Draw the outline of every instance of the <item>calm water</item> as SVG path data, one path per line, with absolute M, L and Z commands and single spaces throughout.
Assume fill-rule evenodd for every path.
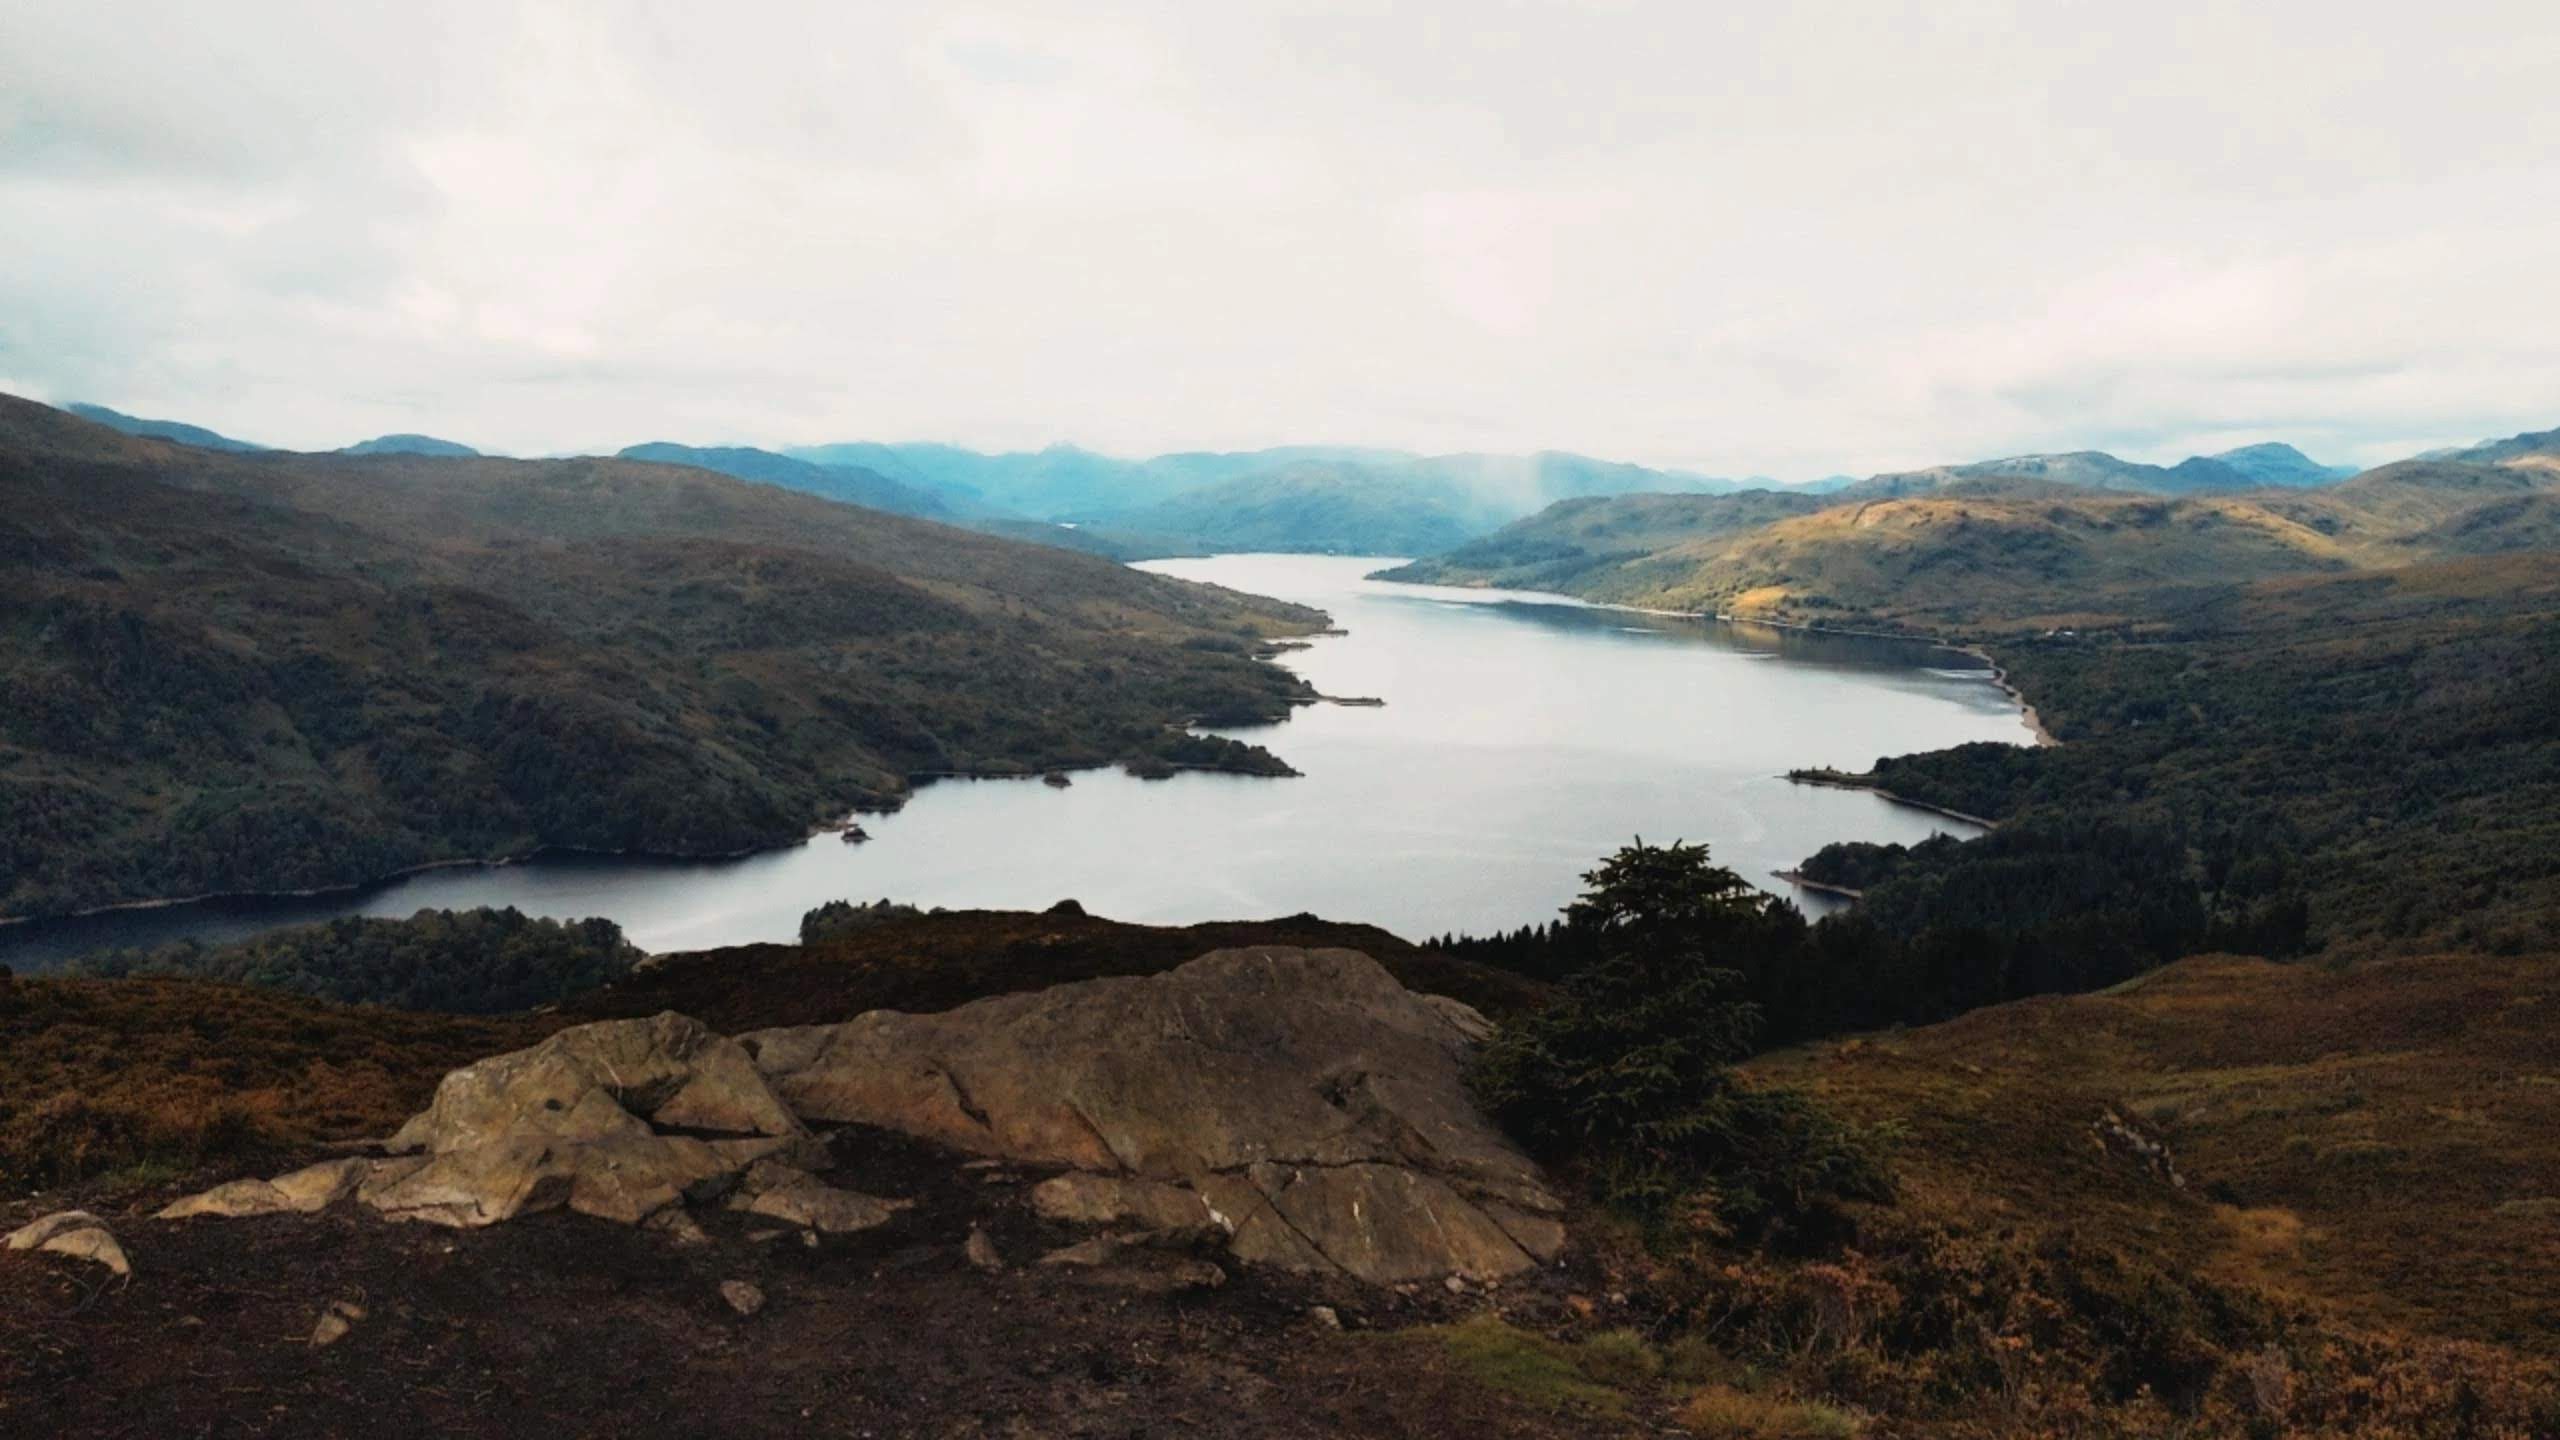
M 891 897 L 933 907 L 1038 908 L 1070 896 L 1098 915 L 1155 923 L 1307 913 L 1376 923 L 1406 936 L 1512 927 L 1551 918 L 1595 859 L 1634 836 L 1708 842 L 1720 861 L 1785 894 L 1771 875 L 1833 840 L 1914 841 L 1963 826 L 1851 792 L 1791 785 L 1777 777 L 1794 765 L 1864 766 L 1876 757 L 1980 740 L 2026 741 L 2019 713 L 1969 658 L 1917 645 L 1638 616 L 1554 598 L 1366 582 L 1388 559 L 1251 555 L 1156 563 L 1147 568 L 1325 607 L 1348 632 L 1286 658 L 1325 695 L 1381 697 L 1384 707 L 1308 706 L 1282 725 L 1243 730 L 1306 773 L 1286 781 L 1194 773 L 1148 783 L 1112 771 L 1078 773 L 1067 790 L 1028 780 L 935 782 L 895 815 L 865 818 L 872 842 L 852 847 L 831 835 L 749 859 L 713 863 L 566 858 L 429 872 L 364 892 L 315 900 L 183 907 L 0 930 L 0 960 L 32 969 L 97 946 L 225 939 L 341 914 L 403 916 L 425 907 L 514 906 L 541 916 L 608 916 L 653 952 L 795 938 L 800 914 L 827 899 Z

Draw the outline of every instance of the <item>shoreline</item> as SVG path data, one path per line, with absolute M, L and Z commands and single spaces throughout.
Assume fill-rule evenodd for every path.
M 1381 583 L 1516 595 L 1525 603 L 1563 601 L 1582 607 L 1661 618 L 1712 621 L 1735 627 L 1759 626 L 1808 634 L 1877 639 L 1927 645 L 1981 660 L 1992 684 L 2019 709 L 2021 722 L 2038 748 L 2057 747 L 2063 743 L 2045 727 L 2037 709 L 2008 678 L 2006 670 L 1981 643 L 1952 640 L 1924 632 L 1848 628 L 1814 622 L 1743 616 L 1727 611 L 1669 609 L 1587 599 L 1551 592 L 1516 590 L 1495 584 L 1453 585 L 1446 582 L 1385 580 Z M 1975 819 L 1950 811 L 1941 811 L 1958 819 Z
M 1004 781 L 1041 781 L 1051 773 L 1086 773 L 1128 766 L 1117 760 L 1091 765 L 1012 771 L 930 771 L 910 774 L 911 790 L 884 803 L 859 804 L 847 809 L 842 818 L 816 822 L 795 839 L 778 840 L 717 852 L 682 852 L 641 849 L 610 850 L 566 845 L 539 845 L 523 851 L 493 856 L 445 858 L 402 867 L 349 882 L 295 889 L 226 891 L 122 901 L 65 912 L 0 916 L 0 936 L 17 927 L 37 927 L 126 914 L 203 905 L 255 905 L 361 895 L 425 874 L 454 869 L 498 869 L 550 858 L 573 857 L 709 864 L 737 861 L 793 849 L 825 835 L 840 835 L 855 825 L 859 816 L 895 814 L 920 789 L 939 780 Z M 1170 771 L 1230 774 L 1249 779 L 1301 778 L 1295 769 L 1278 775 L 1184 762 L 1165 762 Z M 1165 778 L 1132 773 L 1134 779 Z
M 1798 888 L 1839 897 L 1854 901 L 1862 899 L 1864 891 L 1804 877 L 1797 869 L 1785 869 L 1770 872 L 1772 876 Z
M 2038 748 L 2056 748 L 2063 743 L 2044 726 L 2036 706 L 2029 702 L 2018 687 L 2009 681 L 2006 671 L 1986 649 L 1977 644 L 1966 644 L 1954 648 L 1981 659 L 1990 669 L 1993 683 L 2021 708 L 2023 720 Z
M 921 788 L 939 779 L 1042 779 L 1049 773 L 1081 773 L 1127 766 L 1125 761 L 1113 760 L 1082 766 L 1052 766 L 1014 771 L 918 771 L 901 776 L 909 788 L 878 803 L 856 803 L 844 811 L 843 818 L 815 822 L 795 839 L 780 839 L 721 852 L 666 852 L 641 849 L 607 850 L 561 845 L 537 845 L 524 851 L 494 856 L 455 857 L 423 862 L 345 882 L 297 889 L 225 891 L 121 901 L 69 911 L 23 915 L 0 915 L 0 936 L 20 927 L 37 927 L 126 914 L 204 905 L 274 903 L 359 895 L 444 869 L 511 867 L 548 856 L 578 856 L 674 862 L 720 863 L 780 852 L 850 828 L 859 816 L 896 813 Z M 1384 701 L 1356 697 L 1343 701 L 1308 689 L 1307 695 L 1292 697 L 1283 712 L 1262 724 L 1284 724 L 1299 707 L 1322 703 L 1383 706 Z M 1249 778 L 1297 778 L 1300 772 L 1272 775 L 1190 763 L 1166 762 L 1172 770 L 1235 774 Z M 1346 634 L 1326 615 L 1323 627 L 1282 642 L 1303 649 L 1315 639 Z M 1171 729 L 1192 730 L 1199 724 L 1196 716 L 1172 723 Z M 1257 662 L 1279 666 L 1277 652 L 1253 655 Z
M 2000 827 L 1999 821 L 1904 796 L 1884 788 L 1864 777 L 1838 772 L 1806 770 L 1789 772 L 1782 777 L 1790 783 L 1855 791 L 1871 794 L 1894 804 L 1956 820 L 1992 831 Z

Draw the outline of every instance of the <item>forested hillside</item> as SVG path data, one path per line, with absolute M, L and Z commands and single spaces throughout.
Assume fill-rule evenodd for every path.
M 2119 634 L 2019 638 L 2000 646 L 2001 659 L 2064 744 L 2042 749 L 1984 745 L 1876 761 L 1874 782 L 1897 794 L 2034 828 L 2060 817 L 2112 817 L 2159 827 L 2196 859 L 2199 886 L 2228 898 L 2235 924 L 2298 900 L 2305 912 L 2277 933 L 2229 936 L 2236 949 L 2485 948 L 2503 953 L 2560 948 L 2560 564 L 2538 552 L 2339 578 L 2228 587 Z M 1948 905 L 1947 880 L 1936 861 L 1868 872 L 1869 908 L 1883 918 L 1915 918 Z
M 1855 907 L 1809 927 L 1794 921 L 1722 953 L 1781 1038 L 1938 1020 L 2004 1000 L 2101 988 L 2185 956 L 2213 952 L 2337 959 L 2455 949 L 2514 955 L 2560 948 L 2560 567 L 2546 551 L 2345 574 L 2121 592 L 2109 604 L 2139 614 L 2094 630 L 2006 633 L 1992 649 L 2061 744 L 2038 748 L 1991 742 L 1904 756 L 1809 756 L 1799 779 L 1873 786 L 1896 797 L 1998 822 L 1986 837 L 1906 845 L 1834 844 L 1801 862 L 1802 878 L 1858 893 Z M 1547 976 L 1569 972 L 1588 948 L 1588 939 L 1560 926 L 1455 942 L 1453 952 Z
M 534 918 L 509 910 L 421 911 L 407 919 L 346 917 L 210 948 L 191 941 L 149 950 L 95 954 L 70 967 L 68 974 L 104 978 L 147 976 L 185 977 L 296 992 L 336 1002 L 463 1014 L 502 1014 L 548 1005 L 627 977 L 642 954 L 611 921 L 595 918 L 567 921 Z
M 1824 497 L 1798 492 L 1751 490 L 1726 495 L 1644 494 L 1565 500 L 1483 538 L 1382 573 L 1379 578 L 1416 583 L 1447 583 L 1570 592 L 1615 565 L 1694 540 L 1751 529 L 1782 518 L 1813 513 L 1835 503 Z
M 1943 474 L 1904 488 L 1891 476 L 1823 498 L 1788 493 L 1747 514 L 1730 498 L 1632 496 L 1556 506 L 1430 563 L 1391 576 L 1458 584 L 1526 584 L 1616 603 L 1793 621 L 1977 632 L 2087 627 L 2146 612 L 2163 593 L 2186 587 L 2395 567 L 2447 558 L 2547 549 L 2560 544 L 2560 468 L 2525 438 L 2469 453 L 2499 458 L 2416 460 L 2382 467 L 2335 485 L 2170 497 L 2097 490 L 2042 474 Z
M 917 775 L 1202 758 L 1179 722 L 1278 717 L 1302 688 L 1254 655 L 1267 637 L 1321 625 L 1319 613 L 1131 571 L 1098 558 L 986 537 L 677 467 L 604 460 L 529 462 L 426 457 L 231 455 L 132 438 L 20 400 L 0 409 L 0 777 L 0 914 L 39 914 L 144 899 L 347 884 L 432 860 L 518 853 L 544 845 L 708 855 L 785 841 L 851 806 L 894 804 Z M 1213 762 L 1270 773 L 1284 769 L 1265 752 L 1228 744 Z

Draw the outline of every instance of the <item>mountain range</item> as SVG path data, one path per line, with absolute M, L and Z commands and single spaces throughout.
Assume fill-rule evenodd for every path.
M 1531 579 L 1576 568 L 1589 545 L 1558 552 L 1557 528 L 1598 526 L 1611 556 L 1732 528 L 1735 516 L 1813 512 L 1826 495 L 1853 502 L 1916 497 L 2022 500 L 2038 482 L 2064 497 L 2090 492 L 2195 497 L 2332 487 L 2356 473 L 2354 467 L 2322 464 L 2290 445 L 2272 441 L 2154 466 L 2095 450 L 2014 456 L 1791 487 L 1606 461 L 1567 452 L 1429 455 L 1375 447 L 1293 446 L 1122 459 L 1070 445 L 995 454 L 939 443 L 851 442 L 777 449 L 653 442 L 623 448 L 618 458 L 692 466 L 826 498 L 1121 560 L 1246 549 L 1439 556 L 1487 538 L 1495 547 L 1446 570 L 1452 576 L 1487 567 Z M 261 449 L 200 427 L 86 406 L 78 413 L 133 434 L 234 451 Z M 341 452 L 470 456 L 472 448 L 429 436 L 392 434 Z M 1576 507 L 1544 522 L 1535 518 L 1547 506 L 1634 494 L 1687 497 L 1683 503 L 1598 512 Z M 1723 508 L 1695 501 L 1744 493 L 1776 498 Z M 1495 535 L 1517 521 L 1527 529 Z
M 1391 580 L 1554 590 L 1601 601 L 1782 620 L 1965 626 L 1988 622 L 2068 626 L 2113 617 L 2120 597 L 2273 578 L 2379 569 L 2453 558 L 2560 548 L 2560 432 L 2546 432 L 2380 467 L 2331 484 L 2166 494 L 2107 485 L 2124 463 L 2089 455 L 2036 457 L 1878 478 L 1826 496 L 1760 491 L 1728 496 L 1628 496 L 1558 505 L 1454 550 L 1383 573 Z

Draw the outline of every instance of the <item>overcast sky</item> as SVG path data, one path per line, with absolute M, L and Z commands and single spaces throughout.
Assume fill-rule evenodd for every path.
M 1065 440 L 1120 453 L 1313 441 L 1499 451 L 1548 447 L 1787 480 L 2084 445 L 2152 459 L 2282 437 L 2331 460 L 2375 461 L 2444 442 L 2560 424 L 2560 3 L 2403 3 L 1448 4 L 516 5 L 8 0 L 0 9 L 0 390 L 197 421 L 250 439 L 312 449 L 409 429 L 525 454 L 662 439 L 773 444 L 914 437 L 1006 448 Z

